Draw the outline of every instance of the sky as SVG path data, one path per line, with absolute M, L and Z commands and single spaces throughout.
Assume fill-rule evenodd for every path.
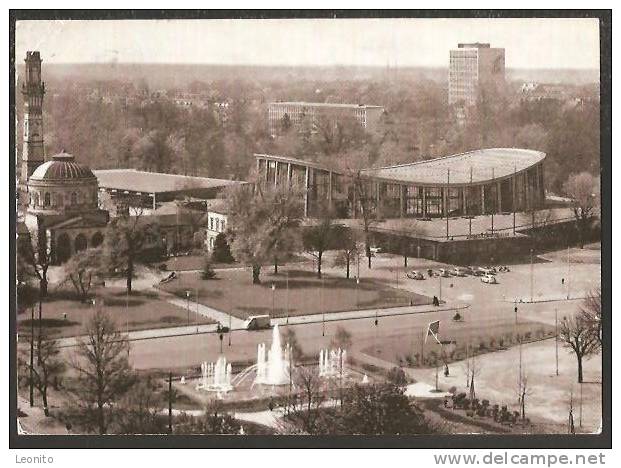
M 599 69 L 599 27 L 597 19 L 534 19 L 304 19 L 234 20 L 230 19 L 196 20 L 18 21 L 16 28 L 16 58 L 24 57 L 27 50 L 40 50 L 45 63 L 186 63 L 268 65 L 335 65 L 447 67 L 449 50 L 461 42 L 490 42 L 492 47 L 506 48 L 506 67 L 511 68 L 558 68 Z

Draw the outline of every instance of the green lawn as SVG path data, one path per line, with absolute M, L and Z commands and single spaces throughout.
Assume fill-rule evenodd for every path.
M 93 293 L 98 299 L 103 301 L 103 309 L 108 312 L 121 330 L 138 330 L 182 326 L 187 324 L 187 312 L 185 308 L 181 308 L 159 299 L 157 291 L 134 291 L 128 298 L 123 288 L 100 287 Z M 70 290 L 51 292 L 42 307 L 42 324 L 50 333 L 54 337 L 63 337 L 79 335 L 83 333 L 84 326 L 96 311 L 96 307 L 89 303 L 81 303 Z M 28 334 L 30 330 L 30 310 L 18 315 L 18 329 L 21 333 Z M 198 320 L 202 324 L 215 323 L 208 318 L 202 317 Z M 196 324 L 196 314 L 190 314 L 190 320 L 192 324 Z M 35 328 L 37 325 L 37 311 L 35 307 Z M 68 317 L 63 317 L 64 312 Z
M 240 270 L 218 271 L 216 280 L 201 280 L 199 273 L 182 273 L 178 279 L 160 287 L 165 290 L 184 298 L 187 291 L 191 291 L 192 302 L 198 293 L 199 302 L 222 311 L 229 311 L 236 317 L 245 318 L 250 315 L 268 314 L 274 317 L 313 314 L 362 309 L 396 307 L 431 303 L 431 298 L 403 290 L 390 287 L 380 280 L 362 279 L 358 287 L 353 279 L 338 278 L 325 275 L 323 281 L 316 278 L 315 274 L 308 271 L 290 270 L 288 283 L 285 269 L 281 268 L 277 276 L 272 275 L 270 271 L 264 271 L 261 276 L 262 284 L 253 285 L 249 270 Z M 272 292 L 272 284 L 276 288 Z

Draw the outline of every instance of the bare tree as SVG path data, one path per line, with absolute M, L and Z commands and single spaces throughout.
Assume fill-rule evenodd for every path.
M 343 228 L 339 228 L 335 237 L 339 246 L 339 251 L 334 260 L 334 266 L 339 267 L 345 267 L 346 271 L 346 278 L 350 279 L 350 270 L 352 262 L 359 256 L 359 245 L 357 241 L 355 232 L 350 229 Z
M 567 196 L 571 198 L 571 204 L 576 222 L 576 226 L 579 237 L 580 247 L 584 247 L 585 237 L 590 229 L 593 218 L 597 215 L 597 211 L 599 204 L 599 179 L 587 172 L 580 172 L 582 173 L 570 175 L 568 179 L 563 185 L 563 189 Z
M 102 249 L 96 248 L 94 249 L 88 249 L 78 255 L 74 255 L 63 267 L 65 277 L 65 281 L 70 281 L 80 298 L 82 302 L 86 301 L 89 293 L 91 289 L 93 277 L 99 274 L 101 270 L 101 261 L 103 254 Z
M 602 314 L 601 291 L 601 287 L 598 287 L 588 293 L 580 309 L 582 319 L 590 326 L 593 337 L 597 343 L 598 348 L 601 350 L 602 346 Z
M 30 234 L 25 234 L 29 238 L 24 240 L 20 239 L 17 250 L 18 256 L 18 262 L 22 267 L 22 271 L 24 275 L 33 278 L 37 280 L 39 284 L 39 298 L 46 298 L 48 290 L 48 270 L 51 264 L 51 252 L 49 248 L 46 244 L 46 239 L 42 237 L 34 236 Z
M 138 208 L 133 215 L 128 211 L 113 219 L 108 226 L 104 244 L 104 250 L 106 258 L 110 263 L 110 266 L 116 269 L 122 269 L 126 278 L 127 292 L 131 294 L 132 290 L 132 281 L 137 263 L 143 248 L 147 246 L 149 239 L 156 239 L 157 225 L 156 221 L 143 215 L 145 210 Z
M 528 396 L 532 395 L 532 390 L 528 384 L 528 380 L 527 375 L 523 374 L 519 380 L 518 387 L 518 401 L 520 409 L 520 412 L 522 420 L 526 420 L 526 401 Z
M 78 371 L 78 379 L 77 394 L 83 406 L 87 419 L 92 421 L 100 434 L 106 434 L 109 423 L 109 408 L 112 403 L 121 397 L 134 381 L 128 361 L 129 343 L 124 335 L 120 333 L 111 319 L 103 310 L 99 309 L 86 325 L 85 336 L 79 339 L 76 354 L 72 364 L 73 368 Z
M 299 421 L 304 431 L 308 434 L 312 434 L 316 432 L 316 425 L 320 417 L 319 410 L 325 399 L 322 389 L 323 383 L 315 367 L 308 367 L 300 366 L 296 368 L 295 383 L 296 387 L 300 390 L 300 400 L 301 406 L 293 413 L 293 417 Z
M 322 273 L 321 271 L 323 255 L 325 251 L 334 247 L 336 238 L 336 228 L 334 224 L 334 214 L 328 207 L 322 206 L 319 210 L 319 218 L 317 224 L 312 225 L 305 228 L 303 234 L 303 241 L 304 249 L 316 259 L 317 271 L 317 277 L 321 278 Z
M 333 348 L 349 349 L 352 345 L 352 336 L 350 332 L 345 328 L 341 325 L 339 325 L 331 341 L 330 346 Z
M 598 340 L 593 334 L 591 324 L 579 313 L 572 317 L 564 317 L 560 323 L 559 336 L 565 346 L 572 349 L 577 358 L 578 372 L 578 382 L 583 383 L 583 359 L 598 352 L 599 350 L 599 344 Z
M 36 352 L 38 359 L 31 364 L 29 360 L 21 355 L 19 359 L 19 365 L 22 370 L 20 377 L 29 381 L 32 376 L 32 384 L 37 390 L 41 396 L 45 415 L 49 416 L 48 395 L 48 387 L 58 376 L 62 374 L 65 368 L 65 363 L 59 359 L 59 350 L 57 340 L 48 339 L 45 335 L 36 344 Z

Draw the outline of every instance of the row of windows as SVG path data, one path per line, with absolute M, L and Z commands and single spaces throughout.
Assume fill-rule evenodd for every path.
M 209 229 L 213 231 L 221 232 L 225 232 L 226 223 L 224 219 L 221 219 L 217 217 L 209 217 Z
M 61 207 L 65 204 L 71 206 L 80 203 L 89 203 L 88 198 L 85 194 L 83 199 L 80 197 L 84 196 L 78 192 L 73 192 L 65 194 L 61 193 L 45 192 L 41 193 L 37 191 L 32 191 L 30 194 L 30 206 L 39 206 L 50 207 L 52 206 Z M 93 192 L 91 197 L 93 204 L 96 204 L 98 200 L 97 192 Z

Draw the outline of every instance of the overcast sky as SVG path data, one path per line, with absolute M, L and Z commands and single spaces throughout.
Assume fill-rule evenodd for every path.
M 568 68 L 599 69 L 599 32 L 597 19 L 345 19 L 329 20 L 279 19 L 275 20 L 171 20 L 59 21 L 19 21 L 16 30 L 16 53 L 18 61 L 29 50 L 40 50 L 45 63 L 124 62 L 147 63 L 198 63 L 221 64 L 297 65 L 448 66 L 448 51 L 460 42 L 490 42 L 493 47 L 505 47 L 507 68 Z

